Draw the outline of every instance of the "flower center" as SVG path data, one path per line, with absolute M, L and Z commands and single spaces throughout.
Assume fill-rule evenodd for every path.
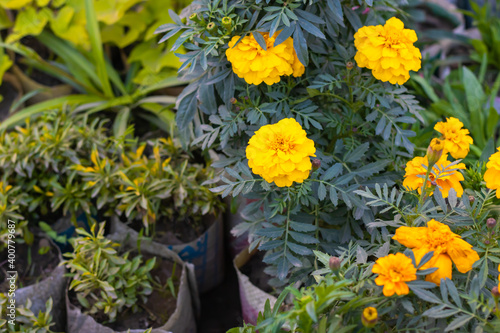
M 452 238 L 448 233 L 435 232 L 431 232 L 429 236 L 428 237 L 428 243 L 430 247 L 434 250 L 438 248 L 445 248 Z
M 389 271 L 389 275 L 392 281 L 393 282 L 397 282 L 402 281 L 402 276 L 403 274 L 399 271 L 399 267 L 392 267 Z
M 401 43 L 401 35 L 399 31 L 386 31 L 385 34 L 386 43 L 385 44 L 390 46 L 397 45 Z
M 271 141 L 269 145 L 269 149 L 276 151 L 280 150 L 280 151 L 284 152 L 288 152 L 294 148 L 294 144 L 290 142 L 291 141 L 287 138 L 283 137 L 281 134 L 277 134 L 274 139 L 274 141 Z

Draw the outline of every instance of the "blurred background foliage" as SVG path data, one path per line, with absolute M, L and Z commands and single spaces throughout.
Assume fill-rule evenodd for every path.
M 80 105 L 79 111 L 91 113 L 106 110 L 115 121 L 115 134 L 122 134 L 130 120 L 140 116 L 166 132 L 173 128 L 173 113 L 170 108 L 175 101 L 175 91 L 164 90 L 180 84 L 176 78 L 176 71 L 181 64 L 167 43 L 158 44 L 158 37 L 153 34 L 157 26 L 169 22 L 170 18 L 164 14 L 167 9 L 178 11 L 187 5 L 190 1 L 130 0 L 64 0 L 54 1 L 6 0 L 0 2 L 0 75 L 16 93 L 5 94 L 6 89 L 0 90 L 0 94 L 9 99 L 1 106 L 11 112 L 26 107 L 2 123 L 0 128 L 7 128 L 27 117 L 35 115 L 44 110 L 59 107 L 65 104 Z

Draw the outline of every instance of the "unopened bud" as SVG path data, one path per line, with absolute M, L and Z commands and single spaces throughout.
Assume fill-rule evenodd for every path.
M 197 22 L 199 21 L 199 19 L 197 15 L 197 13 L 192 13 L 189 17 L 190 20 Z
M 197 23 L 201 23 L 203 26 L 205 23 L 205 21 L 202 16 L 198 13 L 192 13 L 189 17 L 189 19 Z
M 237 99 L 233 97 L 230 99 L 230 103 L 232 104 L 236 104 L 237 103 Z
M 247 102 L 249 100 L 249 96 L 245 96 L 244 98 Z
M 340 267 L 341 263 L 340 259 L 338 257 L 332 256 L 329 260 L 329 268 L 333 271 L 338 271 Z
M 210 32 L 214 30 L 216 26 L 215 23 L 211 22 L 206 26 L 206 29 Z
M 313 159 L 312 164 L 312 169 L 315 170 L 319 169 L 321 165 L 321 160 L 317 159 Z
M 495 218 L 488 218 L 486 223 L 488 228 L 491 229 L 492 229 L 496 226 L 497 222 Z
M 444 142 L 443 141 L 436 138 L 433 138 L 427 150 L 428 167 L 431 168 L 441 157 L 443 153 L 444 146 Z
M 357 127 L 353 127 L 352 130 L 353 133 L 357 133 L 358 132 L 358 128 Z
M 227 17 L 223 17 L 221 21 L 222 21 L 222 25 L 224 26 L 227 31 L 231 32 L 232 28 L 232 20 L 231 18 L 226 16 Z
M 475 201 L 475 197 L 471 195 L 469 195 L 468 198 L 470 203 L 473 203 Z
M 354 63 L 350 61 L 349 60 L 346 64 L 346 68 L 349 70 L 350 70 L 354 67 Z
M 433 186 L 437 186 L 437 182 L 435 181 L 431 181 L 431 185 Z
M 235 109 L 235 111 L 238 111 L 236 112 L 240 111 L 240 107 L 238 106 L 236 106 Z
M 500 293 L 498 287 L 496 286 L 494 287 L 493 287 L 491 291 L 492 295 L 496 298 L 500 297 Z
M 362 323 L 364 327 L 370 328 L 374 327 L 378 320 L 378 314 L 376 308 L 372 307 L 368 307 L 363 310 L 362 317 Z
M 484 243 L 485 245 L 489 245 L 490 243 L 490 241 L 489 240 L 485 240 Z

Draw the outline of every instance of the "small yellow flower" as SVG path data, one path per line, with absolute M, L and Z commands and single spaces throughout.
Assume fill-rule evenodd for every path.
M 275 124 L 262 126 L 251 138 L 246 149 L 246 155 L 248 159 L 248 163 L 253 172 L 263 177 L 269 183 L 275 182 L 278 187 L 290 186 L 295 182 L 302 183 L 309 175 L 312 165 L 309 157 L 314 155 L 315 151 L 314 142 L 306 137 L 306 133 L 295 119 L 291 118 L 286 118 Z
M 431 187 L 434 181 L 439 187 L 444 198 L 448 198 L 449 191 L 452 187 L 456 192 L 458 197 L 461 197 L 463 193 L 463 189 L 460 181 L 464 180 L 463 176 L 458 170 L 441 172 L 439 170 L 445 169 L 451 162 L 447 160 L 447 156 L 445 153 L 436 163 L 433 168 L 433 172 L 430 173 L 426 188 Z M 421 192 L 428 163 L 428 157 L 416 157 L 408 162 L 405 169 L 406 172 L 404 177 L 403 186 L 411 190 L 417 189 L 420 194 Z M 466 169 L 465 164 L 459 163 L 449 168 L 452 170 L 455 169 Z M 439 175 L 438 179 L 435 175 Z
M 446 122 L 439 122 L 435 125 L 434 129 L 442 134 L 444 142 L 444 154 L 449 152 L 453 158 L 458 159 L 465 158 L 469 152 L 470 146 L 473 142 L 473 140 L 469 135 L 469 130 L 463 128 L 463 123 L 455 117 L 449 117 Z
M 412 281 L 416 280 L 416 269 L 410 258 L 401 253 L 394 254 L 390 254 L 387 256 L 378 259 L 372 269 L 373 273 L 378 274 L 378 277 L 375 279 L 375 283 L 380 286 L 384 285 L 383 294 L 388 297 L 394 295 L 395 292 L 398 295 L 405 295 L 409 293 L 409 288 L 406 282 Z
M 493 190 L 496 190 L 496 197 L 500 199 L 500 146 L 497 152 L 490 156 L 489 160 L 487 164 L 487 170 L 484 175 L 484 179 L 486 183 L 486 187 Z
M 362 325 L 368 328 L 374 327 L 378 319 L 378 313 L 375 307 L 368 307 L 363 310 L 362 317 Z
M 386 22 L 384 26 L 380 25 L 374 26 L 366 26 L 359 29 L 354 35 L 357 51 L 355 59 L 359 67 L 365 67 L 372 70 L 374 77 L 384 82 L 403 84 L 408 80 L 410 71 L 418 71 L 421 67 L 421 51 L 412 44 L 417 41 L 417 36 L 414 30 L 404 28 L 403 22 L 394 17 Z
M 291 75 L 298 77 L 304 73 L 305 69 L 299 60 L 293 47 L 293 39 L 290 37 L 280 44 L 274 47 L 275 39 L 279 32 L 276 32 L 274 36 L 270 37 L 268 33 L 261 33 L 266 43 L 266 51 L 261 47 L 254 38 L 252 34 L 246 36 L 235 46 L 236 42 L 240 39 L 240 36 L 234 36 L 228 45 L 229 47 L 226 51 L 226 55 L 229 62 L 231 62 L 233 70 L 239 77 L 244 79 L 249 84 L 257 85 L 263 82 L 269 85 L 279 82 L 282 76 L 287 76 Z
M 472 245 L 461 239 L 460 236 L 452 232 L 448 226 L 433 219 L 427 222 L 427 227 L 401 227 L 397 229 L 393 239 L 413 250 L 417 265 L 425 254 L 429 252 L 434 251 L 433 257 L 430 261 L 423 265 L 421 269 L 426 269 L 438 266 L 438 270 L 426 276 L 426 281 L 433 282 L 439 285 L 442 278 L 452 278 L 452 260 L 460 273 L 465 273 L 471 270 L 473 265 L 479 258 L 477 252 L 472 249 Z

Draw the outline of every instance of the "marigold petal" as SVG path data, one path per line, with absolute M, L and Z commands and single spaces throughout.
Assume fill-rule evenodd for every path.
M 452 279 L 452 262 L 450 257 L 446 254 L 440 254 L 433 263 L 432 267 L 437 267 L 438 270 L 426 276 L 426 281 L 436 283 L 434 284 L 440 285 L 442 279 L 447 278 Z

